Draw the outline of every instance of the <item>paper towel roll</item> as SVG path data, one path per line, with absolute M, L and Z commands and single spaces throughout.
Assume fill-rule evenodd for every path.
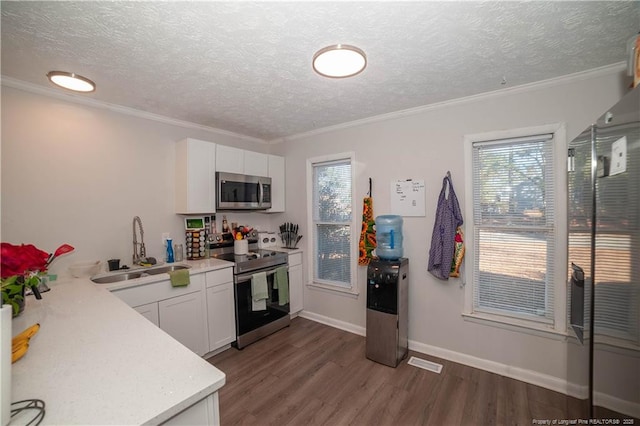
M 12 319 L 12 307 L 9 305 L 2 305 L 0 312 L 0 425 L 4 426 L 8 425 L 11 419 L 10 415 L 11 403 L 11 363 Z

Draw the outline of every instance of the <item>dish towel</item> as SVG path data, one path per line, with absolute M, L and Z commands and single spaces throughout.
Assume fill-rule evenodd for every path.
M 261 272 L 252 275 L 251 285 L 252 307 L 252 311 L 261 311 L 266 310 L 266 301 L 268 298 L 268 288 L 266 274 L 265 272 Z
M 279 302 L 280 307 L 289 303 L 289 288 L 287 268 L 288 267 L 284 266 L 276 269 L 274 276 L 274 283 L 273 288 L 278 290 Z
M 184 270 L 169 271 L 170 280 L 172 287 L 179 287 L 186 286 L 190 284 L 190 274 L 188 269 L 182 269 Z
M 452 263 L 454 260 L 456 240 L 455 240 L 457 228 L 463 224 L 463 220 L 460 208 L 451 180 L 451 176 L 448 171 L 443 180 L 443 184 L 441 192 L 439 196 L 428 261 L 428 271 L 439 279 L 448 280 L 451 270 Z

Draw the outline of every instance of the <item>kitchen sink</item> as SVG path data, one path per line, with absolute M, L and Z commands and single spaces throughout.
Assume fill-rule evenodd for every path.
M 144 272 L 151 275 L 166 273 L 167 273 L 171 271 L 181 270 L 190 268 L 190 266 L 180 265 L 172 265 L 168 266 L 163 266 L 149 269 Z
M 113 283 L 133 279 L 142 277 L 144 273 L 140 272 L 128 272 L 119 274 L 100 277 L 95 277 L 90 279 L 95 283 L 102 283 L 100 284 Z
M 162 266 L 141 270 L 137 270 L 121 273 L 119 273 L 97 277 L 92 277 L 91 279 L 94 283 L 105 284 L 114 283 L 138 278 L 150 275 L 156 275 L 166 273 L 173 271 L 192 268 L 190 266 L 182 265 L 169 265 L 167 266 Z

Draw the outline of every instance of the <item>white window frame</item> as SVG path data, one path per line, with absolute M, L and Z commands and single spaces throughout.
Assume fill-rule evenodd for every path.
M 468 135 L 464 135 L 465 195 L 465 266 L 464 270 L 465 282 L 465 301 L 462 315 L 466 320 L 509 329 L 518 329 L 550 337 L 559 335 L 567 336 L 567 313 L 566 280 L 567 274 L 561 271 L 566 270 L 567 260 L 567 162 L 566 158 L 567 150 L 566 129 L 564 123 L 555 123 L 546 125 Z M 555 202 L 556 225 L 555 242 L 555 259 L 557 270 L 554 281 L 554 319 L 552 324 L 547 324 L 495 314 L 474 312 L 474 301 L 473 274 L 475 267 L 473 208 L 473 144 L 479 142 L 527 137 L 552 132 L 554 140 L 553 150 Z
M 355 184 L 355 152 L 340 153 L 314 157 L 307 159 L 307 225 L 310 236 L 310 249 L 307 254 L 309 268 L 307 268 L 308 275 L 307 280 L 307 285 L 313 287 L 352 296 L 356 296 L 359 294 L 357 284 L 357 246 L 360 233 L 360 228 L 356 220 L 360 217 L 356 211 Z M 341 161 L 350 161 L 351 167 L 351 185 L 352 215 L 350 225 L 352 231 L 349 244 L 351 257 L 350 262 L 350 281 L 349 286 L 334 285 L 329 282 L 318 282 L 315 278 L 315 272 L 317 268 L 315 256 L 317 243 L 315 233 L 313 215 L 314 208 L 313 203 L 314 197 L 313 188 L 314 178 L 313 174 L 314 165 L 328 162 Z

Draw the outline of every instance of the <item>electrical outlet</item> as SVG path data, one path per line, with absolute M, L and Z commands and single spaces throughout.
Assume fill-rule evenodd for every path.
M 170 239 L 170 233 L 166 232 L 164 233 L 162 233 L 162 245 L 165 246 L 166 246 L 166 241 L 169 237 Z

